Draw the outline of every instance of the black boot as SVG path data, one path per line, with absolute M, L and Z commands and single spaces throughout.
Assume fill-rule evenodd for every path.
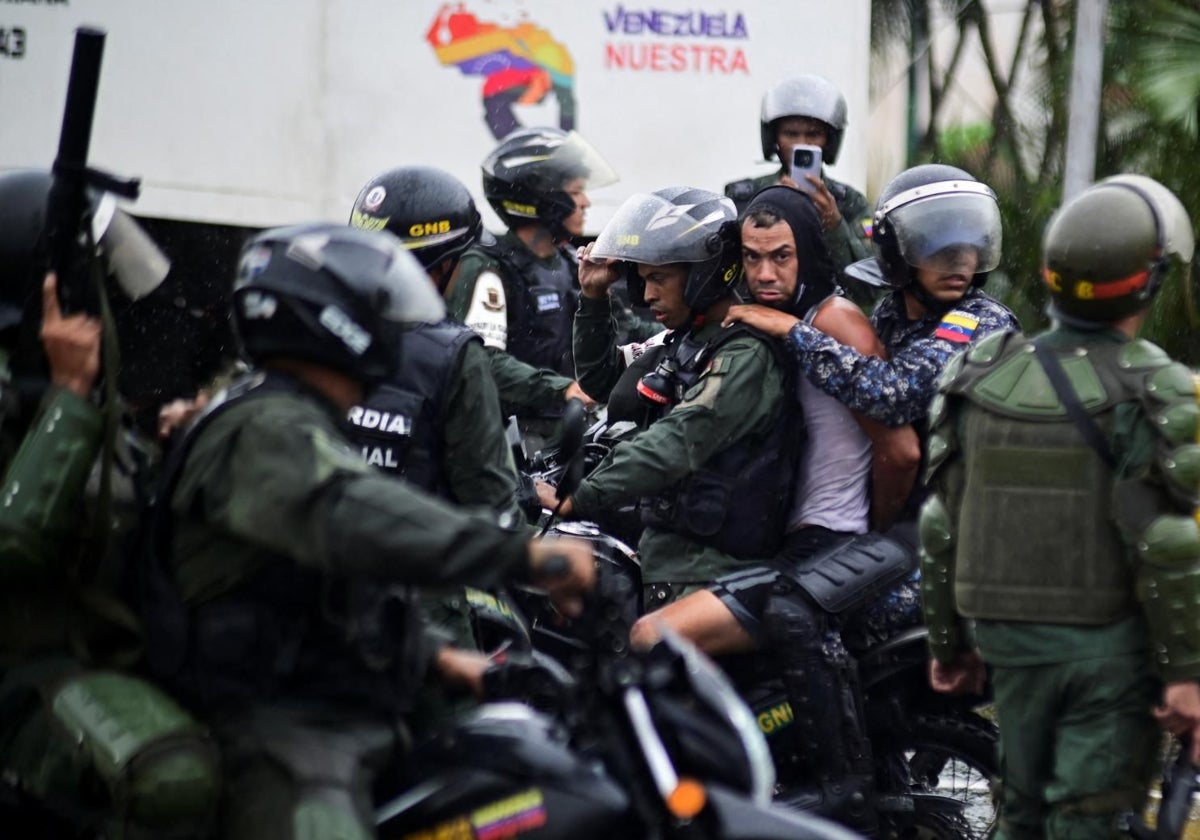
M 875 786 L 870 745 L 865 733 L 855 664 L 843 647 L 838 636 L 828 630 L 823 616 L 801 592 L 773 596 L 762 616 L 768 646 L 775 651 L 783 667 L 782 676 L 797 725 L 801 748 L 800 763 L 807 783 L 793 787 L 781 798 L 784 802 L 813 811 L 870 836 L 878 830 L 878 819 L 873 799 Z

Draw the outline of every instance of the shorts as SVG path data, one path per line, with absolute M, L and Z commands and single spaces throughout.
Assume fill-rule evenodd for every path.
M 777 565 L 758 564 L 723 576 L 708 586 L 756 642 L 760 642 L 762 632 L 761 619 L 771 595 L 780 593 L 780 572 Z M 839 532 L 818 526 L 808 526 L 789 533 L 785 537 L 783 550 L 775 558 L 776 564 L 798 565 L 810 557 L 854 536 L 845 532 Z

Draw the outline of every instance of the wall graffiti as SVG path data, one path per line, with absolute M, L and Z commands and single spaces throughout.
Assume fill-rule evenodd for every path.
M 574 63 L 569 51 L 544 28 L 532 22 L 522 21 L 513 26 L 502 26 L 481 20 L 460 3 L 455 6 L 448 4 L 441 7 L 425 36 L 442 65 L 457 67 L 463 75 L 483 77 L 482 97 L 486 122 L 494 137 L 499 140 L 521 126 L 514 106 L 526 104 L 540 104 L 552 95 L 558 106 L 560 127 L 568 131 L 575 127 L 576 107 L 574 84 Z

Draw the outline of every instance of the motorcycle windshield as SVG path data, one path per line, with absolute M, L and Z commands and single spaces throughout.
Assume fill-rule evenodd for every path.
M 712 712 L 728 724 L 742 746 L 751 774 L 750 798 L 756 803 L 765 806 L 771 802 L 775 783 L 775 770 L 769 748 L 753 714 L 721 670 L 707 657 L 669 628 L 662 627 L 662 642 L 682 661 L 692 692 Z

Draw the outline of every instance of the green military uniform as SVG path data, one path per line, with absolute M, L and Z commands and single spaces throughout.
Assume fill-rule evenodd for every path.
M 1001 838 L 1111 836 L 1116 813 L 1142 805 L 1159 739 L 1150 708 L 1159 700 L 1162 682 L 1200 677 L 1200 610 L 1193 596 L 1200 543 L 1194 512 L 1197 501 L 1197 407 L 1192 377 L 1154 345 L 1107 330 L 1085 331 L 1062 327 L 1035 339 L 1059 361 L 1073 391 L 1109 446 L 1116 468 L 1110 468 L 1070 418 L 1028 339 L 1014 333 L 994 333 L 948 364 L 930 414 L 929 478 L 936 493 L 922 510 L 922 594 L 932 653 L 945 663 L 970 647 L 968 619 L 972 619 L 979 652 L 993 666 L 1003 774 Z
M 365 461 L 391 475 L 400 475 L 422 489 L 460 506 L 490 509 L 499 523 L 512 528 L 526 519 L 518 501 L 518 478 L 505 432 L 497 391 L 490 372 L 490 354 L 476 335 L 460 325 L 446 323 L 437 325 L 423 325 L 402 331 L 401 367 L 391 381 L 369 393 L 364 403 L 350 411 L 350 438 L 361 447 Z M 424 600 L 433 622 L 451 633 L 457 646 L 473 649 L 476 645 L 467 598 L 460 587 L 447 593 L 431 591 Z
M 464 506 L 487 507 L 503 517 L 507 514 L 512 522 L 520 521 L 522 515 L 516 504 L 516 477 L 511 452 L 502 433 L 480 435 L 480 429 L 501 429 L 503 425 L 497 389 L 491 375 L 495 365 L 489 353 L 473 340 L 465 345 L 451 376 L 451 385 L 446 401 L 438 412 L 437 423 L 442 432 L 444 449 L 443 466 L 446 483 L 453 500 Z
M 825 241 L 830 254 L 839 270 L 855 262 L 872 257 L 869 233 L 871 226 L 872 211 L 862 193 L 843 183 L 830 178 L 822 170 L 822 181 L 833 196 L 842 218 L 838 225 L 824 233 Z M 753 195 L 763 188 L 779 183 L 780 178 L 787 173 L 781 170 L 744 181 L 739 181 L 726 185 L 725 194 L 735 201 L 739 214 L 745 209 Z
M 247 394 L 221 406 L 196 430 L 168 503 L 171 516 L 170 577 L 186 608 L 192 639 L 176 680 L 195 691 L 191 698 L 212 710 L 226 755 L 229 837 L 260 837 L 287 825 L 295 836 L 369 837 L 371 821 L 364 786 L 399 746 L 400 719 L 418 686 L 430 649 L 420 644 L 418 624 L 394 624 L 393 594 L 403 591 L 387 583 L 492 585 L 522 566 L 528 557 L 524 535 L 496 527 L 493 515 L 461 513 L 371 468 L 341 434 L 337 409 L 289 377 L 271 373 L 264 384 L 246 383 Z
M 513 526 L 524 521 L 524 514 L 518 503 L 518 479 L 511 449 L 504 434 L 498 390 L 491 373 L 499 356 L 521 364 L 505 354 L 490 352 L 473 340 L 466 344 L 453 374 L 452 386 L 439 413 L 438 424 L 443 436 L 443 471 L 451 498 L 464 507 L 483 507 L 495 512 L 501 522 Z M 470 598 L 491 597 L 477 590 L 460 590 L 427 606 L 440 626 L 451 631 L 456 645 L 469 648 L 476 648 L 469 607 Z
M 743 334 L 719 346 L 698 380 L 672 409 L 630 441 L 620 444 L 588 477 L 571 497 L 575 515 L 583 518 L 630 501 L 660 493 L 701 468 L 718 453 L 737 444 L 766 439 L 783 410 L 784 371 L 764 339 Z M 738 566 L 741 561 L 691 537 L 649 526 L 639 543 L 645 584 L 672 583 L 672 598 L 689 588 L 712 580 Z M 602 399 L 612 391 L 626 364 L 616 344 L 616 325 L 604 303 L 583 299 L 576 317 L 575 348 L 581 384 Z M 698 342 L 717 338 L 722 328 L 718 322 L 699 327 L 693 334 Z
M 475 246 L 464 254 L 454 279 L 446 291 L 446 303 L 450 316 L 472 328 L 483 337 L 486 346 L 494 351 L 492 370 L 502 402 L 520 408 L 539 410 L 556 409 L 561 406 L 565 389 L 571 384 L 570 371 L 554 372 L 549 364 L 528 364 L 537 359 L 537 353 L 528 356 L 519 348 L 520 337 L 508 335 L 509 308 L 521 303 L 510 299 L 519 296 L 505 268 L 493 255 Z M 572 288 L 577 289 L 576 267 L 559 251 L 546 258 L 535 257 L 514 233 L 509 232 L 499 239 L 499 247 L 522 252 L 527 260 L 550 273 L 570 273 Z M 615 300 L 610 300 L 611 311 L 617 322 L 618 335 L 625 341 L 642 341 L 662 330 L 657 324 L 646 322 Z M 480 277 L 487 277 L 481 286 Z
M 134 632 L 133 618 L 111 594 L 81 585 L 81 559 L 94 559 L 98 546 L 87 544 L 86 528 L 79 527 L 86 485 L 103 443 L 103 415 L 93 404 L 69 391 L 51 387 L 14 456 L 9 444 L 0 496 L 0 578 L 5 582 L 0 599 L 0 765 L 6 783 L 78 828 L 81 820 L 112 838 L 199 837 L 206 833 L 217 794 L 217 757 L 195 721 L 156 688 L 132 675 L 97 669 L 104 661 L 109 634 L 100 634 L 97 608 L 109 619 L 119 618 L 122 632 Z M 6 416 L 2 434 L 11 445 L 21 424 Z M 9 379 L 6 359 L 0 381 Z

